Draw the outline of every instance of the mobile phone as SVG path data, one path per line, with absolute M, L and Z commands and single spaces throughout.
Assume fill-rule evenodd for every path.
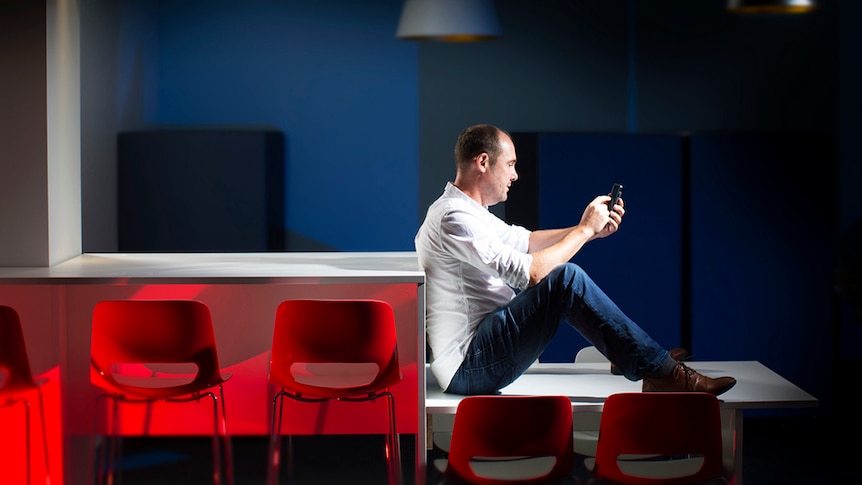
M 613 208 L 616 204 L 621 195 L 623 186 L 621 184 L 615 183 L 612 188 L 611 195 L 611 199 L 608 204 L 609 210 L 613 210 Z

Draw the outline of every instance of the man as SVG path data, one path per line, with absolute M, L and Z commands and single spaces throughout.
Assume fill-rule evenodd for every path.
M 730 389 L 736 382 L 732 377 L 711 378 L 700 374 L 674 358 L 620 310 L 580 267 L 568 261 L 588 242 L 616 233 L 626 211 L 621 198 L 613 208 L 608 207 L 610 196 L 597 196 L 585 209 L 578 224 L 567 228 L 533 231 L 503 222 L 487 209 L 507 199 L 509 187 L 517 180 L 515 147 L 508 133 L 492 125 L 475 125 L 460 133 L 455 147 L 456 181 L 447 183 L 444 193 L 431 205 L 414 241 L 420 264 L 426 273 L 426 330 L 431 353 L 431 370 L 443 391 L 466 395 L 495 393 L 516 379 L 537 359 L 553 337 L 561 321 L 573 326 L 630 380 L 643 379 L 643 391 L 702 391 L 718 395 Z

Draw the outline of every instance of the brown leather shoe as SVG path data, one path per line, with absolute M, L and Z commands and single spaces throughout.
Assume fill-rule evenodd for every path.
M 690 360 L 693 356 L 687 349 L 683 348 L 674 348 L 669 351 L 670 357 L 677 361 L 683 361 Z M 623 375 L 623 373 L 614 363 L 610 363 L 610 369 L 611 373 L 615 375 Z
M 643 392 L 653 392 L 684 391 L 704 392 L 719 395 L 725 392 L 731 388 L 736 384 L 736 379 L 728 376 L 712 378 L 703 375 L 690 368 L 681 362 L 677 362 L 677 364 L 668 376 L 659 378 L 653 377 L 643 377 Z

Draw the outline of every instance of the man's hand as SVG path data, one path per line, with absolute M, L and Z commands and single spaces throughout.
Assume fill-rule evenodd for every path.
M 611 198 L 608 194 L 595 198 L 585 209 L 578 225 L 566 228 L 531 231 L 529 252 L 533 257 L 530 269 L 530 286 L 534 285 L 542 279 L 555 267 L 570 260 L 583 246 L 587 242 L 593 239 L 606 237 L 617 230 L 625 212 L 621 198 L 613 211 L 609 210 L 607 205 Z
M 625 213 L 623 198 L 619 199 L 613 210 L 609 210 L 608 203 L 612 198 L 608 195 L 596 197 L 585 209 L 581 219 L 580 225 L 591 230 L 594 234 L 591 239 L 595 239 L 607 237 L 617 231 Z

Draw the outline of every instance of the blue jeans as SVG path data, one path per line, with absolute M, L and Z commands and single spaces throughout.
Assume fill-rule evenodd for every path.
M 634 381 L 646 376 L 665 376 L 674 364 L 668 352 L 627 316 L 617 306 L 577 264 L 567 263 L 557 267 L 536 285 L 521 292 L 506 305 L 488 314 L 480 323 L 463 361 L 446 391 L 464 395 L 496 393 L 519 377 L 540 355 L 554 336 L 560 323 L 567 322 L 602 353 L 618 366 L 627 378 Z

